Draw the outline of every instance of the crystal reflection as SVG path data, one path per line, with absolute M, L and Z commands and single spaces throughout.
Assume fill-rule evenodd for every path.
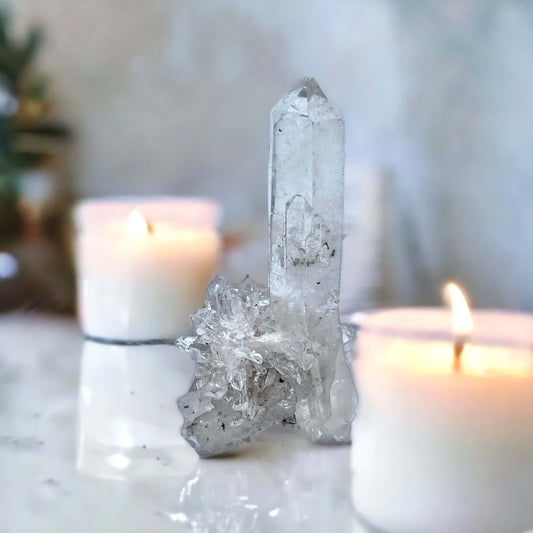
M 193 370 L 192 362 L 187 354 L 171 346 L 118 346 L 86 342 L 83 349 L 78 410 L 78 434 L 77 467 L 80 472 L 91 476 L 126 480 L 147 478 L 189 475 L 194 470 L 198 460 L 197 456 L 179 434 L 182 421 L 175 399 L 188 389 Z
M 194 475 L 185 482 L 177 495 L 160 514 L 170 521 L 188 525 L 195 533 L 258 532 L 293 532 L 297 531 L 330 532 L 362 532 L 367 530 L 354 529 L 354 519 L 350 499 L 349 446 L 322 446 L 311 444 L 298 432 L 282 428 L 275 428 L 264 433 L 257 441 L 235 454 L 200 461 Z

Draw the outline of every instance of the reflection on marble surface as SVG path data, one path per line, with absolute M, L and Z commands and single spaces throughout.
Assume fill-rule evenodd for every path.
M 267 432 L 255 443 L 237 455 L 206 460 L 193 459 L 181 473 L 130 482 L 100 479 L 80 474 L 76 469 L 75 443 L 78 384 L 82 339 L 75 322 L 65 319 L 18 315 L 0 317 L 0 532 L 5 533 L 54 533 L 68 531 L 79 533 L 143 533 L 147 531 L 208 533 L 226 531 L 234 533 L 279 531 L 324 533 L 339 532 L 361 533 L 368 531 L 355 521 L 350 499 L 349 448 L 312 445 L 296 433 L 282 428 Z
M 202 532 L 251 531 L 294 531 L 301 530 L 350 532 L 350 524 L 345 521 L 350 512 L 350 503 L 347 497 L 350 473 L 347 465 L 348 447 L 319 446 L 311 444 L 293 430 L 280 428 L 268 430 L 264 437 L 236 455 L 200 461 L 195 474 L 189 478 L 179 491 L 179 497 L 165 508 L 165 514 L 169 519 L 190 525 L 194 531 Z
M 172 346 L 123 346 L 84 342 L 79 392 L 77 466 L 81 473 L 98 477 L 127 480 L 158 476 L 170 476 L 188 473 L 197 461 L 197 455 L 180 435 L 180 429 L 183 421 L 176 404 L 176 397 L 186 392 L 192 379 L 193 364 L 188 354 Z

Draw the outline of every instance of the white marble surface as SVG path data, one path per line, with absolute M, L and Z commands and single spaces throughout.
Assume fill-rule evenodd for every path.
M 200 460 L 193 454 L 185 453 L 180 463 L 153 458 L 154 473 L 162 476 L 136 481 L 123 481 L 100 479 L 79 473 L 76 469 L 76 440 L 78 389 L 82 343 L 81 334 L 74 320 L 33 315 L 0 316 L 0 531 L 4 533 L 77 532 L 138 532 L 155 531 L 233 532 L 344 532 L 361 533 L 367 530 L 358 523 L 353 513 L 350 494 L 349 447 L 327 447 L 308 444 L 297 432 L 280 429 L 265 433 L 260 440 L 232 457 Z

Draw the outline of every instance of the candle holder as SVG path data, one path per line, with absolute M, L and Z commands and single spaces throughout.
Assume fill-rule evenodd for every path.
M 118 197 L 83 200 L 75 209 L 74 218 L 78 233 L 76 254 L 78 290 L 78 313 L 84 333 L 94 339 L 117 341 L 143 341 L 157 339 L 171 339 L 190 333 L 189 315 L 200 305 L 205 296 L 205 287 L 218 268 L 220 249 L 220 241 L 217 229 L 220 209 L 214 201 L 200 198 L 174 197 Z
M 354 369 L 361 395 L 357 418 L 353 425 L 351 455 L 353 504 L 357 512 L 380 531 L 397 532 L 403 531 L 440 533 L 481 531 L 489 533 L 524 531 L 533 526 L 533 493 L 530 488 L 533 475 L 533 319 L 529 315 L 478 310 L 472 314 L 474 328 L 462 346 L 459 365 L 451 314 L 443 309 L 396 309 L 368 314 L 360 320 Z
M 270 261 L 269 286 L 265 287 L 248 278 L 238 284 L 232 284 L 220 275 L 208 286 L 206 305 L 191 317 L 197 336 L 179 340 L 179 345 L 190 352 L 196 364 L 194 380 L 188 393 L 179 398 L 178 404 L 184 418 L 182 434 L 201 456 L 217 455 L 252 440 L 264 428 L 283 423 L 299 426 L 311 441 L 321 443 L 347 443 L 357 397 L 345 354 L 353 334 L 351 327 L 340 325 L 338 305 L 343 228 L 344 124 L 341 114 L 313 79 L 306 78 L 281 100 L 271 112 L 270 187 Z

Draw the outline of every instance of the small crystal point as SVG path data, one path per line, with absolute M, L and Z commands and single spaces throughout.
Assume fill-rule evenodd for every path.
M 338 120 L 342 121 L 342 115 L 336 106 L 324 93 L 314 78 L 304 78 L 295 85 L 293 89 L 282 98 L 274 107 L 271 112 L 271 121 L 274 126 L 283 115 L 288 114 L 292 116 L 310 119 L 313 122 L 319 122 L 325 120 Z M 303 125 L 300 121 L 299 126 Z
M 327 99 L 324 93 L 314 78 L 310 77 L 304 77 L 294 86 L 290 93 L 296 92 L 299 98 L 300 97 L 309 99 L 313 96 L 317 96 L 320 98 Z

